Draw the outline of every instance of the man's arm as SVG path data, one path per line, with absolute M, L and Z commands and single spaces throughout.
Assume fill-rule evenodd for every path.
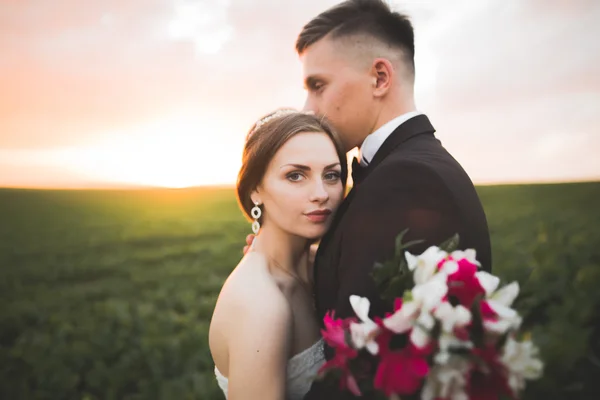
M 425 240 L 411 249 L 414 254 L 421 252 L 431 245 L 440 243 L 460 231 L 460 220 L 450 195 L 432 172 L 425 168 L 417 165 L 403 167 L 399 176 L 397 165 L 393 171 L 390 167 L 381 165 L 389 170 L 377 171 L 377 175 L 370 177 L 368 182 L 355 197 L 351 206 L 353 211 L 345 217 L 351 218 L 344 222 L 344 226 L 338 275 L 339 286 L 335 314 L 338 319 L 354 316 L 349 299 L 352 294 L 367 297 L 371 303 L 370 314 L 383 316 L 385 311 L 392 311 L 392 304 L 386 304 L 380 297 L 371 275 L 375 262 L 385 262 L 394 256 L 396 238 L 404 229 L 409 228 L 404 241 Z M 314 384 L 305 400 L 326 399 L 338 400 L 357 399 L 351 393 L 336 391 L 327 394 L 323 384 Z M 326 359 L 333 357 L 333 349 L 326 347 Z M 370 396 L 363 396 L 364 400 Z
M 382 171 L 375 176 L 380 181 L 363 188 L 369 192 L 355 198 L 357 203 L 353 205 L 357 211 L 352 213 L 343 233 L 338 275 L 339 283 L 336 317 L 345 318 L 354 315 L 348 297 L 353 294 L 370 298 L 372 315 L 382 315 L 386 311 L 391 311 L 392 304 L 383 304 L 371 275 L 375 263 L 390 260 L 394 255 L 396 238 L 403 230 L 408 229 L 403 241 L 422 240 L 420 244 L 411 247 L 410 251 L 414 254 L 422 252 L 432 245 L 437 245 L 461 230 L 459 214 L 450 193 L 442 184 L 437 176 L 427 168 L 419 165 L 403 167 L 401 175 L 392 171 Z

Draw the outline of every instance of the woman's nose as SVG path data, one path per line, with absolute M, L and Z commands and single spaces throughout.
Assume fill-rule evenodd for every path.
M 322 179 L 318 179 L 320 180 L 317 180 L 314 186 L 311 201 L 321 202 L 321 203 L 329 199 L 329 194 L 325 188 L 325 184 Z

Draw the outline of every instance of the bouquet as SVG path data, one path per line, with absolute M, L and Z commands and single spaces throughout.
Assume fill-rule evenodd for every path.
M 543 363 L 538 357 L 538 350 L 526 334 L 519 332 L 521 317 L 511 306 L 520 291 L 517 282 L 500 287 L 500 278 L 481 270 L 474 250 L 456 250 L 458 235 L 440 245 L 430 247 L 421 254 L 415 255 L 405 250 L 413 243 L 401 244 L 405 231 L 397 238 L 395 259 L 383 264 L 376 264 L 373 277 L 381 289 L 382 297 L 394 303 L 393 312 L 369 318 L 369 299 L 353 295 L 349 299 L 356 317 L 336 320 L 334 313 L 327 313 L 324 319 L 323 339 L 336 351 L 334 357 L 322 366 L 320 376 L 337 371 L 341 387 L 360 397 L 361 386 L 371 388 L 388 399 L 459 400 L 517 398 L 524 388 L 526 380 L 542 377 Z M 366 353 L 375 364 L 368 376 L 360 372 L 360 353 Z

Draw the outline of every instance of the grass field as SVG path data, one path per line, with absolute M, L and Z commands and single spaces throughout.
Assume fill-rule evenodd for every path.
M 54 191 L 0 190 L 0 399 L 220 399 L 207 346 L 208 323 L 221 283 L 240 258 L 245 236 L 251 229 L 238 210 L 232 189 L 188 189 L 182 190 L 112 191 Z M 600 200 L 600 183 L 479 187 L 492 232 L 494 272 L 507 280 L 518 279 L 525 287 L 522 309 L 543 325 L 534 330 L 550 363 L 544 390 L 565 393 L 589 390 L 589 380 L 569 376 L 582 369 L 592 374 L 595 361 L 589 351 L 599 349 L 597 330 L 588 327 L 595 320 L 600 302 Z M 571 347 L 555 350 L 564 341 Z M 573 298 L 580 299 L 578 305 L 568 305 Z M 529 286 L 524 285 L 532 270 Z

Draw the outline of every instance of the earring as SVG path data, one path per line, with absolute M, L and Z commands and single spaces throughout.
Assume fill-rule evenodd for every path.
M 251 215 L 254 219 L 254 221 L 252 224 L 252 230 L 256 236 L 256 233 L 257 235 L 260 228 L 260 224 L 258 220 L 261 217 L 262 213 L 261 209 L 259 207 L 259 203 L 255 201 L 255 205 L 251 210 Z

